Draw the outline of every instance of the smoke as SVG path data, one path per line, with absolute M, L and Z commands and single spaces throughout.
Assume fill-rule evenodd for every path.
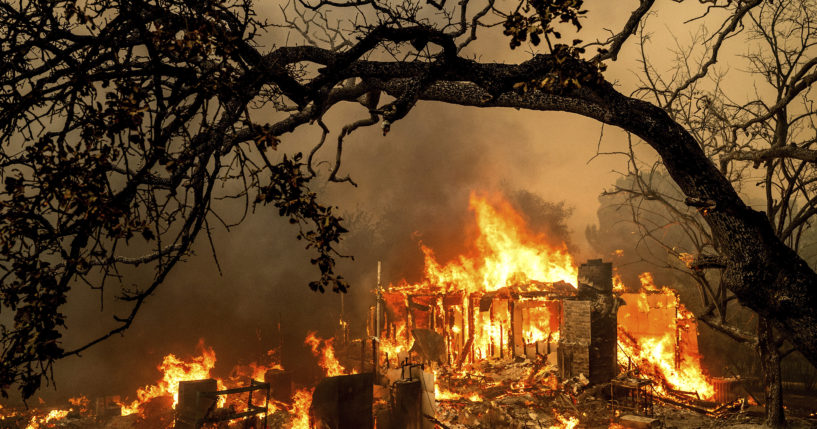
M 608 127 L 602 130 L 597 122 L 567 113 L 468 108 L 421 101 L 406 118 L 394 124 L 385 138 L 378 127 L 360 129 L 346 139 L 340 176 L 348 174 L 359 184 L 317 184 L 322 200 L 338 207 L 350 232 L 339 250 L 354 257 L 340 260 L 339 270 L 353 285 L 346 297 L 331 292 L 315 293 L 306 286 L 318 273 L 308 261 L 311 255 L 295 237 L 298 231 L 270 208 L 259 207 L 243 224 L 232 228 L 214 227 L 212 232 L 219 270 L 205 236 L 200 237 L 192 257 L 180 264 L 147 302 L 130 329 L 75 357 L 65 359 L 55 365 L 56 389 L 44 389 L 40 396 L 50 401 L 77 395 L 132 394 L 138 387 L 155 382 L 160 377 L 155 368 L 165 354 L 174 353 L 181 357 L 192 355 L 200 337 L 217 352 L 217 371 L 229 370 L 233 365 L 263 358 L 267 350 L 277 348 L 285 367 L 305 377 L 318 367 L 302 343 L 307 331 L 316 330 L 326 338 L 336 331 L 343 306 L 343 317 L 351 323 L 353 334 L 362 337 L 367 307 L 372 304 L 378 260 L 382 263 L 382 283 L 419 279 L 423 261 L 418 241 L 432 248 L 441 262 L 455 257 L 465 247 L 472 215 L 467 209 L 471 191 L 503 192 L 535 231 L 566 244 L 578 263 L 592 257 L 612 261 L 629 284 L 638 284 L 637 273 L 655 269 L 637 253 L 638 237 L 627 223 L 631 216 L 609 199 L 598 200 L 599 193 L 619 176 L 612 171 L 625 169 L 624 159 L 603 156 L 587 163 L 598 151 L 611 152 L 625 147 L 623 132 Z M 126 308 L 111 299 L 113 284 L 103 294 L 76 284 L 66 308 L 69 327 L 63 344 L 68 349 L 116 325 L 110 317 Z M 321 132 L 313 126 L 282 137 L 281 152 L 308 152 L 318 140 Z M 332 110 L 326 120 L 335 137 L 343 125 L 369 114 L 363 107 L 350 105 Z M 612 29 L 623 23 L 629 11 L 613 3 L 595 4 L 591 20 L 610 19 Z M 509 61 L 525 60 L 527 52 L 507 52 L 507 40 L 487 38 L 479 39 L 474 49 L 482 54 L 486 45 Z M 334 148 L 328 143 L 319 154 L 321 180 L 325 180 L 334 160 Z M 611 69 L 607 77 L 625 84 L 634 82 L 627 65 Z M 150 279 L 143 273 L 123 273 L 122 287 L 134 287 Z M 655 272 L 658 284 L 682 284 L 668 270 Z M 233 219 L 241 216 L 242 207 L 222 203 L 222 214 Z M 666 44 L 654 43 L 663 53 Z
M 339 270 L 353 285 L 343 300 L 344 318 L 350 322 L 354 336 L 362 336 L 368 307 L 373 301 L 377 262 L 381 260 L 383 284 L 419 279 L 423 262 L 418 242 L 433 248 L 440 260 L 449 260 L 464 251 L 473 217 L 467 204 L 471 191 L 504 193 L 536 232 L 566 243 L 579 254 L 587 247 L 579 234 L 586 221 L 570 213 L 593 213 L 600 184 L 610 179 L 608 170 L 585 165 L 594 152 L 598 128 L 586 130 L 581 151 L 552 143 L 569 139 L 552 131 L 546 142 L 534 131 L 541 127 L 556 130 L 566 114 L 544 115 L 503 110 L 479 110 L 426 103 L 394 127 L 386 138 L 376 128 L 360 130 L 348 138 L 342 167 L 360 186 L 325 183 L 326 169 L 316 185 L 323 201 L 338 206 L 350 231 L 339 250 L 355 258 L 340 259 Z M 76 357 L 65 359 L 55 365 L 56 389 L 46 388 L 39 393 L 47 402 L 78 395 L 132 394 L 137 388 L 159 379 L 156 367 L 168 352 L 181 357 L 193 355 L 200 337 L 217 352 L 216 371 L 227 371 L 234 365 L 262 358 L 267 350 L 277 347 L 285 367 L 306 376 L 317 367 L 303 343 L 307 331 L 316 330 L 325 338 L 334 334 L 341 314 L 341 295 L 314 293 L 306 286 L 318 273 L 308 261 L 311 255 L 295 237 L 298 231 L 271 208 L 259 207 L 245 222 L 234 228 L 212 227 L 218 267 L 205 235 L 199 238 L 194 255 L 178 265 L 152 298 L 148 299 L 131 328 Z M 68 328 L 63 345 L 68 349 L 115 326 L 111 317 L 128 307 L 111 299 L 118 284 L 109 284 L 103 295 L 76 284 L 67 308 Z M 300 131 L 284 137 L 283 150 L 307 151 L 317 140 L 315 130 Z M 123 273 L 122 287 L 137 287 L 149 280 L 149 272 Z M 240 217 L 244 206 L 223 202 L 219 213 L 229 220 Z M 350 107 L 329 124 L 335 130 L 357 113 Z M 320 155 L 333 160 L 331 149 Z M 582 181 L 570 177 L 582 170 Z
M 381 260 L 383 284 L 419 279 L 423 262 L 418 241 L 434 249 L 441 262 L 457 256 L 466 245 L 472 215 L 467 206 L 471 191 L 503 192 L 537 232 L 567 244 L 577 260 L 605 256 L 590 248 L 581 232 L 594 217 L 599 193 L 614 177 L 613 170 L 622 166 L 618 159 L 598 159 L 587 165 L 598 149 L 600 124 L 571 114 L 471 108 L 422 101 L 406 118 L 392 125 L 392 131 L 384 138 L 379 127 L 361 129 L 346 138 L 340 176 L 349 174 L 359 185 L 324 183 L 334 160 L 334 148 L 329 143 L 318 155 L 320 177 L 316 186 L 323 201 L 338 207 L 350 232 L 339 250 L 354 257 L 339 261 L 339 270 L 353 285 L 343 300 L 343 317 L 351 323 L 353 334 L 362 336 L 367 307 L 372 304 L 377 262 Z M 228 371 L 233 365 L 261 359 L 269 349 L 278 348 L 284 366 L 305 378 L 318 367 L 302 343 L 307 331 L 316 330 L 326 338 L 336 331 L 341 313 L 341 295 L 314 293 L 306 286 L 318 273 L 308 261 L 311 255 L 295 237 L 298 231 L 271 208 L 260 207 L 239 226 L 227 229 L 213 225 L 212 232 L 218 267 L 206 237 L 200 237 L 193 256 L 180 263 L 154 295 L 148 299 L 130 329 L 95 346 L 79 357 L 66 358 L 55 365 L 56 389 L 45 389 L 40 392 L 45 401 L 58 400 L 77 395 L 133 394 L 138 387 L 155 382 L 159 377 L 156 367 L 168 352 L 183 357 L 192 355 L 200 338 L 217 351 L 216 371 Z M 110 284 L 104 294 L 76 284 L 67 307 L 68 329 L 62 345 L 68 349 L 115 326 L 112 317 L 128 307 L 111 299 L 118 284 Z M 281 152 L 308 152 L 318 140 L 321 131 L 313 126 L 282 136 Z M 335 137 L 343 125 L 369 113 L 361 107 L 349 105 L 332 110 L 326 120 Z M 149 273 L 123 273 L 121 287 L 137 287 L 149 280 Z M 228 219 L 239 218 L 244 207 L 221 201 L 221 214 Z M 621 144 L 621 133 L 605 129 L 604 144 Z M 494 43 L 505 52 L 505 40 Z
M 548 201 L 539 195 L 527 190 L 518 190 L 508 194 L 512 205 L 523 217 L 530 230 L 544 237 L 549 245 L 554 246 L 566 245 L 569 251 L 573 251 L 575 247 L 572 243 L 570 232 L 567 222 L 573 210 L 565 201 L 555 202 Z

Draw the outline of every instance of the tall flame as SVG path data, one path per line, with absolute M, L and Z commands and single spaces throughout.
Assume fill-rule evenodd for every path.
M 296 391 L 293 397 L 293 404 L 290 410 L 290 414 L 294 416 L 289 427 L 291 429 L 311 429 L 311 425 L 309 413 L 312 401 L 312 394 L 314 389 L 301 389 Z
M 423 284 L 454 288 L 470 292 L 483 291 L 492 291 L 511 285 L 530 281 L 549 282 L 565 281 L 572 284 L 577 275 L 577 268 L 565 245 L 555 246 L 548 245 L 544 237 L 530 232 L 523 218 L 503 199 L 496 197 L 494 203 L 489 202 L 488 197 L 471 193 L 469 200 L 469 209 L 474 213 L 477 229 L 477 234 L 473 243 L 474 250 L 471 256 L 461 255 L 455 260 L 443 265 L 438 262 L 432 249 L 421 244 L 425 263 Z
M 313 331 L 308 333 L 304 343 L 309 346 L 313 354 L 319 358 L 318 365 L 324 369 L 326 377 L 353 374 L 357 374 L 356 370 L 349 371 L 339 363 L 335 355 L 334 344 L 334 339 L 324 339 L 317 337 L 317 333 Z

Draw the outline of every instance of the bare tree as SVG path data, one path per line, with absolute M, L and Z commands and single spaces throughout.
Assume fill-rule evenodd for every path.
M 541 0 L 494 1 L 372 0 L 299 0 L 288 4 L 274 23 L 258 19 L 250 1 L 132 0 L 48 1 L 24 0 L 0 3 L 2 76 L 0 97 L 3 155 L 2 236 L 3 306 L 14 313 L 14 324 L 3 327 L 0 389 L 19 382 L 26 397 L 35 391 L 54 360 L 80 351 L 129 326 L 140 307 L 208 224 L 222 219 L 212 203 L 222 198 L 243 198 L 248 209 L 256 203 L 270 203 L 302 228 L 300 236 L 316 249 L 321 278 L 311 286 L 343 290 L 347 286 L 334 271 L 334 244 L 344 231 L 331 208 L 320 205 L 307 185 L 318 173 L 314 157 L 333 133 L 322 118 L 341 101 L 357 102 L 366 113 L 337 132 L 329 180 L 353 182 L 342 169 L 343 141 L 358 128 L 379 125 L 385 134 L 422 100 L 480 107 L 502 107 L 573 112 L 627 130 L 653 147 L 690 205 L 702 208 L 724 271 L 721 283 L 746 305 L 760 313 L 811 361 L 817 363 L 817 275 L 777 234 L 767 218 L 746 205 L 722 171 L 711 161 L 687 126 L 671 116 L 672 104 L 622 94 L 604 78 L 605 61 L 614 61 L 654 5 L 652 0 L 640 0 L 629 17 L 609 39 L 585 45 L 579 40 L 563 44 L 562 33 L 582 30 L 582 1 Z M 59 312 L 69 287 L 85 282 L 96 288 L 125 264 L 149 265 L 155 269 L 154 281 L 136 290 L 120 289 L 120 295 L 134 304 L 129 314 L 117 319 L 110 333 L 69 351 L 59 345 L 63 319 Z M 708 74 L 722 44 L 742 29 L 741 24 L 766 3 L 762 0 L 700 0 L 701 14 L 716 10 L 726 19 L 716 25 L 713 47 L 693 83 Z M 529 59 L 518 64 L 482 63 L 463 54 L 477 37 L 494 34 L 499 26 L 513 48 L 525 44 L 533 51 Z M 286 151 L 285 134 L 309 125 L 318 127 L 321 137 L 311 148 Z M 293 37 L 272 48 L 261 47 L 259 33 L 284 27 Z M 806 62 L 800 69 L 806 82 L 816 73 Z M 240 191 L 224 194 L 224 182 L 238 182 Z
M 700 31 L 689 48 L 678 48 L 674 67 L 670 73 L 659 73 L 648 56 L 649 35 L 641 30 L 641 87 L 635 92 L 663 106 L 672 118 L 687 129 L 708 156 L 719 164 L 721 172 L 747 200 L 763 209 L 777 237 L 795 251 L 801 251 L 803 234 L 811 225 L 815 216 L 817 169 L 810 157 L 816 141 L 815 110 L 809 95 L 817 34 L 814 20 L 815 2 L 785 1 L 762 5 L 748 13 L 743 36 L 752 43 L 744 54 L 745 70 L 708 73 L 723 40 Z M 666 267 L 684 271 L 697 284 L 703 310 L 697 317 L 715 330 L 737 341 L 758 348 L 766 392 L 767 426 L 778 427 L 785 425 L 781 383 L 781 360 L 793 351 L 767 317 L 760 316 L 755 330 L 730 324 L 730 308 L 738 307 L 737 298 L 717 273 L 707 275 L 706 269 L 723 270 L 726 260 L 706 220 L 710 202 L 695 201 L 691 206 L 678 188 L 669 182 L 661 159 L 644 165 L 631 147 L 625 154 L 629 166 L 623 186 L 617 186 L 607 194 L 624 196 L 633 220 L 644 238 L 659 245 L 671 258 L 650 254 L 648 258 Z M 745 96 L 727 85 L 733 79 L 748 83 L 754 89 Z M 696 46 L 713 54 L 696 57 Z M 667 240 L 666 229 L 676 229 L 672 242 Z

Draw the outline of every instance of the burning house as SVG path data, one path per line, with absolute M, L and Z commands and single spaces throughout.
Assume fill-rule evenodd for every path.
M 593 384 L 608 381 L 616 375 L 617 299 L 613 296 L 612 264 L 591 260 L 578 268 L 577 287 L 563 281 L 515 283 L 492 291 L 470 291 L 451 285 L 419 290 L 411 286 L 395 287 L 381 293 L 383 305 L 380 316 L 369 318 L 376 324 L 380 319 L 380 326 L 370 326 L 370 334 L 379 332 L 385 361 L 390 364 L 399 363 L 412 351 L 417 351 L 420 358 L 457 367 L 484 359 L 499 359 L 507 357 L 534 358 L 538 355 L 546 356 L 548 361 L 559 368 L 561 377 L 586 376 Z M 432 338 L 438 340 L 439 347 L 434 347 Z

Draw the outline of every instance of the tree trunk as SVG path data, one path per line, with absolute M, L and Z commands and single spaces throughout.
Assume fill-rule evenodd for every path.
M 764 385 L 765 401 L 765 410 L 766 414 L 765 425 L 771 428 L 784 428 L 786 424 L 783 406 L 783 401 L 781 371 L 781 359 L 771 322 L 767 319 L 763 317 L 759 317 L 758 322 L 758 350 Z

